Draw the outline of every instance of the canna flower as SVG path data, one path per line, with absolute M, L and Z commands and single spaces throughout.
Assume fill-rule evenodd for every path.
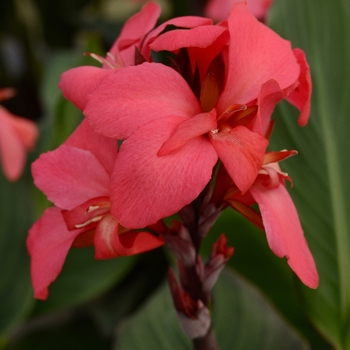
M 263 164 L 268 141 L 265 136 L 274 107 L 281 99 L 286 98 L 301 111 L 298 124 L 305 125 L 308 117 L 311 88 L 307 63 L 300 49 L 291 50 L 291 43 L 283 39 L 252 16 L 244 3 L 236 3 L 233 8 L 227 21 L 214 25 L 196 17 L 186 17 L 172 20 L 175 26 L 182 22 L 181 28 L 163 33 L 164 25 L 150 32 L 146 37 L 147 47 L 140 50 L 169 51 L 176 55 L 171 67 L 158 63 L 146 61 L 140 64 L 107 71 L 101 68 L 97 76 L 82 73 L 87 67 L 76 68 L 63 74 L 60 85 L 65 96 L 82 109 L 89 122 L 97 132 L 114 139 L 124 140 L 120 149 L 111 178 L 111 212 L 125 227 L 138 228 L 147 226 L 175 213 L 195 199 L 210 181 L 214 166 L 220 158 L 231 178 L 241 193 L 248 191 L 255 181 Z M 84 90 L 84 94 L 76 95 L 76 91 Z
M 205 7 L 205 15 L 212 18 L 216 21 L 221 21 L 226 19 L 233 5 L 238 2 L 243 0 L 209 0 Z M 249 10 L 254 16 L 260 20 L 264 21 L 266 17 L 267 13 L 269 9 L 272 4 L 273 0 L 247 0 L 246 2 Z
M 38 130 L 35 124 L 31 121 L 21 117 L 14 115 L 4 108 L 5 107 L 0 106 L 0 156 L 2 163 L 3 171 L 7 179 L 11 181 L 16 181 L 22 173 L 26 160 L 26 153 L 33 148 L 38 136 Z M 0 102 L 14 96 L 14 90 L 9 88 L 0 89 Z
M 64 144 L 54 151 L 43 154 L 31 165 L 35 184 L 56 205 L 45 210 L 44 215 L 30 228 L 27 245 L 31 258 L 31 272 L 35 297 L 41 299 L 47 299 L 49 284 L 54 281 L 60 272 L 70 248 L 94 245 L 96 259 L 103 259 L 138 254 L 163 245 L 163 239 L 146 232 L 136 232 L 120 226 L 117 220 L 111 215 L 109 193 L 110 177 L 117 154 L 117 145 L 115 141 L 104 137 L 94 132 L 87 122 L 83 121 L 80 125 Z
M 286 257 L 290 266 L 304 284 L 312 288 L 317 288 L 319 279 L 314 260 L 309 250 L 294 203 L 285 187 L 285 180 L 292 181 L 287 174 L 281 171 L 277 162 L 297 153 L 296 151 L 283 151 L 279 152 L 270 152 L 265 155 L 264 163 L 255 182 L 246 194 L 243 197 L 235 186 L 231 187 L 226 196 L 226 200 L 230 206 L 242 214 L 249 220 L 259 227 L 265 230 L 269 246 L 274 253 L 280 257 Z M 258 204 L 260 210 L 260 214 L 250 207 L 254 203 Z

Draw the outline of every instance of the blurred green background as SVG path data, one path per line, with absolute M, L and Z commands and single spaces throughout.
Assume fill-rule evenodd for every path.
M 121 0 L 0 0 L 0 87 L 15 87 L 18 93 L 14 98 L 1 104 L 12 112 L 36 121 L 40 128 L 40 138 L 34 152 L 30 154 L 25 172 L 18 182 L 10 183 L 0 174 L 0 349 L 188 349 L 192 348 L 179 329 L 165 281 L 167 267 L 172 261 L 165 247 L 139 256 L 95 262 L 91 248 L 72 249 L 61 274 L 51 288 L 47 301 L 34 301 L 29 272 L 29 258 L 25 248 L 27 230 L 49 204 L 32 183 L 30 164 L 41 153 L 59 146 L 73 130 L 83 117 L 80 111 L 63 98 L 57 86 L 60 74 L 69 68 L 84 64 L 95 65 L 96 61 L 82 55 L 85 51 L 104 55 L 117 36 L 125 20 L 142 5 Z M 225 232 L 235 252 L 214 290 L 214 324 L 221 349 L 314 349 L 350 349 L 350 149 L 349 137 L 350 129 L 350 2 L 346 0 L 275 0 L 269 14 L 267 24 L 306 53 L 311 69 L 314 86 L 310 124 L 303 129 L 297 126 L 297 110 L 282 102 L 275 111 L 276 125 L 271 144 L 272 149 L 297 149 L 300 154 L 281 164 L 295 182 L 291 194 L 298 209 L 310 248 L 315 258 L 320 276 L 320 286 L 316 291 L 303 286 L 290 270 L 285 259 L 279 259 L 269 250 L 264 233 L 231 210 L 225 211 L 205 241 L 202 255 L 208 255 L 212 244 L 221 232 Z M 189 0 L 159 1 L 163 9 L 162 21 L 174 15 L 191 14 L 196 6 Z

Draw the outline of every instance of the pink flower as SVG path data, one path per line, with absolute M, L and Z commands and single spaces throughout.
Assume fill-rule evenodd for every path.
M 59 84 L 66 97 L 81 108 L 95 130 L 108 137 L 123 140 L 111 179 L 111 212 L 124 226 L 135 228 L 146 226 L 175 213 L 196 198 L 211 179 L 212 170 L 218 159 L 224 164 L 231 178 L 242 193 L 246 192 L 253 184 L 263 164 L 265 152 L 268 142 L 265 136 L 270 123 L 270 117 L 276 103 L 285 97 L 294 96 L 291 102 L 302 111 L 303 118 L 298 121 L 303 124 L 307 122 L 308 115 L 305 111 L 309 103 L 310 87 L 299 87 L 310 81 L 300 78 L 308 75 L 307 64 L 301 65 L 290 43 L 256 20 L 247 9 L 244 3 L 237 3 L 234 7 L 227 21 L 215 26 L 200 18 L 185 17 L 172 20 L 173 24 L 186 29 L 178 29 L 162 33 L 164 25 L 150 32 L 144 41 L 149 47 L 141 47 L 141 52 L 156 51 L 170 51 L 174 53 L 173 68 L 157 63 L 149 62 L 107 71 L 102 69 L 96 74 L 82 74 L 92 68 L 82 67 L 66 72 Z M 84 91 L 79 97 L 75 91 Z
M 285 179 L 291 180 L 287 174 L 282 172 L 277 162 L 297 153 L 294 151 L 282 151 L 280 152 L 270 152 L 265 155 L 264 163 L 255 182 L 249 190 L 243 197 L 235 186 L 228 193 L 226 200 L 230 205 L 259 227 L 265 230 L 269 246 L 274 253 L 280 257 L 286 257 L 290 266 L 304 284 L 312 288 L 317 288 L 319 279 L 314 260 L 307 245 L 295 206 L 284 184 Z M 261 215 L 256 212 L 250 206 L 255 203 L 258 203 Z
M 221 21 L 226 19 L 229 14 L 232 7 L 235 3 L 243 1 L 241 0 L 209 0 L 206 5 L 205 10 L 205 15 L 212 18 L 216 21 Z M 267 12 L 272 4 L 273 0 L 246 0 L 247 6 L 251 13 L 260 20 L 265 20 Z
M 32 164 L 32 170 L 36 186 L 42 190 L 55 205 L 45 211 L 43 215 L 30 229 L 27 241 L 27 245 L 31 258 L 31 274 L 36 298 L 43 299 L 47 297 L 49 284 L 54 281 L 60 272 L 67 254 L 71 246 L 79 246 L 95 245 L 95 258 L 102 259 L 137 254 L 158 247 L 163 244 L 163 239 L 146 232 L 137 232 L 121 227 L 116 219 L 111 215 L 109 193 L 110 177 L 117 154 L 117 145 L 115 141 L 104 137 L 94 132 L 87 122 L 83 121 L 77 129 L 64 144 L 54 151 L 43 154 Z
M 34 122 L 14 115 L 4 108 L 0 106 L 0 156 L 2 163 L 4 173 L 8 180 L 15 181 L 19 178 L 23 171 L 26 160 L 26 153 L 33 148 L 38 136 L 38 130 Z M 14 95 L 14 90 L 9 88 L 5 89 L 0 89 L 0 101 L 10 98 Z

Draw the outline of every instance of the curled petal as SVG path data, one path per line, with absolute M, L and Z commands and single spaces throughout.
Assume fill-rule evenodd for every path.
M 148 34 L 144 40 L 143 48 L 141 52 L 144 56 L 144 57 L 148 57 L 150 53 L 151 47 L 152 42 L 165 30 L 167 26 L 174 26 L 180 28 L 193 28 L 212 24 L 212 20 L 208 18 L 201 17 L 195 16 L 184 16 L 180 17 L 173 18 L 165 22 L 158 26 Z
M 178 117 L 167 117 L 160 121 L 156 120 L 141 127 L 122 144 L 115 165 L 111 180 L 111 201 L 112 205 L 111 212 L 120 222 L 124 226 L 130 228 L 142 228 L 154 223 L 162 218 L 172 215 L 194 200 L 204 188 L 210 179 L 213 167 L 217 160 L 217 156 L 215 151 L 208 140 L 202 136 L 189 141 L 182 148 L 161 157 L 157 155 L 160 148 L 175 130 L 178 124 L 185 119 Z
M 263 163 L 264 155 L 268 142 L 264 137 L 257 133 L 252 132 L 245 127 L 241 126 L 238 126 L 228 132 L 224 132 L 210 133 L 210 139 L 221 160 L 230 176 L 241 192 L 246 192 L 254 182 Z
M 286 159 L 294 155 L 298 154 L 299 153 L 295 150 L 281 150 L 283 151 L 275 152 L 268 152 L 265 154 L 264 161 L 264 165 L 271 163 L 275 163 Z
M 268 188 L 275 188 L 279 186 L 280 182 L 279 173 L 273 167 L 269 166 L 264 166 L 266 167 L 262 167 L 260 174 L 261 174 L 260 177 L 261 184 Z
M 252 130 L 260 133 L 265 136 L 269 128 L 271 120 L 271 116 L 275 107 L 283 98 L 283 93 L 279 85 L 275 80 L 271 79 L 262 85 L 258 98 L 258 112 L 257 121 L 254 126 Z
M 34 290 L 34 297 L 40 299 L 46 299 L 48 295 L 48 287 L 57 277 L 61 270 L 69 250 L 74 240 L 83 230 L 76 230 L 68 231 L 59 208 L 53 207 L 45 210 L 43 216 L 33 225 L 29 231 L 29 235 L 27 239 L 27 246 L 31 259 L 31 273 Z
M 67 71 L 62 74 L 58 85 L 62 92 L 65 98 L 72 102 L 76 106 L 81 110 L 84 109 L 87 102 L 87 97 L 90 93 L 94 91 L 102 79 L 110 74 L 114 71 L 95 67 L 91 66 L 83 66 L 81 67 L 73 68 Z
M 164 50 L 172 52 L 184 47 L 186 48 L 193 47 L 201 48 L 205 48 L 211 45 L 226 29 L 226 28 L 220 26 L 206 25 L 205 25 L 191 29 L 180 29 L 166 32 L 158 37 L 154 41 L 150 46 L 153 50 L 158 51 Z
M 136 66 L 132 66 L 115 70 L 112 75 L 104 79 L 96 90 L 91 94 L 84 113 L 96 131 L 108 137 L 120 139 L 126 139 L 137 129 L 144 124 L 156 119 L 174 115 L 188 118 L 201 112 L 199 103 L 185 80 L 173 69 L 158 63 L 146 63 Z
M 274 188 L 267 188 L 257 181 L 250 190 L 253 197 L 258 204 L 261 212 L 269 246 L 274 253 L 280 257 L 286 256 L 289 265 L 305 285 L 311 288 L 316 288 L 318 285 L 318 275 L 314 260 L 307 245 L 295 206 L 283 184 L 280 183 L 278 187 Z
M 304 52 L 300 49 L 296 48 L 293 51 L 298 62 L 300 66 L 300 75 L 298 80 L 299 84 L 296 88 L 291 94 L 285 98 L 300 111 L 300 115 L 298 121 L 299 126 L 304 126 L 307 124 L 310 113 L 311 93 L 312 89 L 312 85 L 309 65 L 308 64 Z
M 120 56 L 125 66 L 133 65 L 135 58 L 135 46 L 138 47 L 141 43 L 145 35 L 151 31 L 156 24 L 158 17 L 159 19 L 161 8 L 156 4 L 151 2 L 144 5 L 141 11 L 128 19 L 124 25 L 119 36 L 112 46 L 109 52 L 113 56 L 118 57 Z M 111 57 L 107 56 L 107 60 L 114 63 Z
M 162 246 L 164 243 L 163 239 L 155 236 L 148 232 L 126 231 L 128 232 L 122 233 L 118 232 L 119 226 L 118 221 L 111 215 L 106 215 L 97 226 L 94 237 L 95 253 L 95 259 L 106 259 L 121 256 L 129 256 L 145 252 Z
M 49 200 L 59 207 L 65 209 L 72 209 L 90 199 L 95 197 L 108 196 L 109 192 L 110 177 L 105 169 L 92 153 L 78 148 L 61 145 L 58 149 L 41 155 L 32 165 L 32 171 L 35 185 L 46 194 Z

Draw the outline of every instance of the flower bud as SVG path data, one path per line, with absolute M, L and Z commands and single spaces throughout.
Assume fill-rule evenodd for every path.
M 211 323 L 211 318 L 209 310 L 203 303 L 201 300 L 193 300 L 187 292 L 182 290 L 178 284 L 175 276 L 172 270 L 169 268 L 168 277 L 168 281 L 171 292 L 177 315 L 180 325 L 185 334 L 191 339 L 199 338 L 204 336 L 208 331 L 210 327 Z
M 204 268 L 204 275 L 202 288 L 204 292 L 209 292 L 212 288 L 216 282 L 218 278 L 220 273 L 231 256 L 233 255 L 234 249 L 233 247 L 227 247 L 227 239 L 224 234 L 221 234 L 219 238 L 216 243 L 214 243 L 210 258 L 209 259 Z

